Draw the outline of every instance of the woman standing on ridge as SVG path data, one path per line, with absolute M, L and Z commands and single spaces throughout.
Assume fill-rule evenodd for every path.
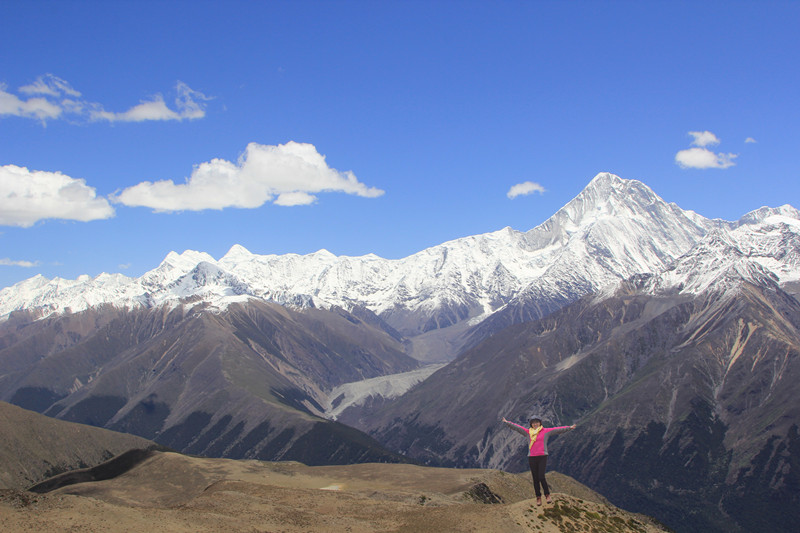
M 537 505 L 542 505 L 540 484 L 543 489 L 547 503 L 552 503 L 550 492 L 545 476 L 546 465 L 548 453 L 547 448 L 547 441 L 550 434 L 560 434 L 576 428 L 576 425 L 547 428 L 543 427 L 541 419 L 537 418 L 530 418 L 530 429 L 508 421 L 504 416 L 502 421 L 510 428 L 528 437 L 529 439 L 529 464 L 533 479 L 533 483 L 537 501 Z

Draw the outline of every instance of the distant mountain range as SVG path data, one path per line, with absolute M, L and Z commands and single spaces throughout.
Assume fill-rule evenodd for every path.
M 222 310 L 232 303 L 260 300 L 293 307 L 366 308 L 407 339 L 440 329 L 461 330 L 503 310 L 506 322 L 538 318 L 586 294 L 636 274 L 662 271 L 713 231 L 723 235 L 770 221 L 791 225 L 800 215 L 792 206 L 752 211 L 737 222 L 711 220 L 667 203 L 640 182 L 604 173 L 597 175 L 582 192 L 542 225 L 524 233 L 507 228 L 496 232 L 454 240 L 396 261 L 370 255 L 359 257 L 336 256 L 324 250 L 308 255 L 256 255 L 237 245 L 218 261 L 202 251 L 171 252 L 158 267 L 136 279 L 112 273 L 69 280 L 36 276 L 0 291 L 0 317 L 23 309 L 40 317 L 66 311 L 74 313 L 105 304 L 128 309 L 201 304 Z M 782 284 L 799 281 L 797 257 L 781 258 L 761 244 L 757 228 L 751 233 L 739 231 L 755 247 L 747 252 L 764 254 L 753 259 L 774 272 Z M 463 347 L 458 342 L 448 343 L 451 349 L 431 354 L 420 341 L 414 354 L 419 360 L 449 360 Z
M 752 525 L 754 506 L 781 527 L 783 504 L 796 506 L 798 402 L 794 399 L 800 323 L 800 211 L 790 206 L 757 209 L 735 222 L 711 220 L 663 201 L 643 183 L 603 173 L 596 176 L 580 194 L 540 226 L 524 233 L 510 229 L 451 241 L 397 261 L 374 256 L 338 257 L 324 251 L 308 255 L 255 255 L 236 245 L 219 261 L 202 252 L 172 253 L 155 269 L 136 279 L 112 273 L 72 280 L 32 278 L 0 291 L 0 399 L 63 419 L 130 432 L 183 451 L 211 456 L 301 460 L 310 464 L 407 460 L 395 452 L 432 464 L 513 468 L 522 465 L 522 446 L 496 422 L 501 418 L 539 414 L 553 423 L 578 423 L 580 428 L 552 442 L 556 467 L 630 508 L 651 514 L 680 531 L 731 530 Z M 416 386 L 424 363 L 449 363 Z M 392 374 L 403 374 L 387 400 L 380 390 Z M 752 497 L 753 483 L 770 492 Z

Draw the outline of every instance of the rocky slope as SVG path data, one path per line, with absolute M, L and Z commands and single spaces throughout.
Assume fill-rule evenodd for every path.
M 498 422 L 503 415 L 521 420 L 536 413 L 555 425 L 578 423 L 579 429 L 557 438 L 552 446 L 552 465 L 610 497 L 612 502 L 652 515 L 678 531 L 742 531 L 754 529 L 790 530 L 798 503 L 800 405 L 796 400 L 796 384 L 800 376 L 800 302 L 780 288 L 778 276 L 764 266 L 777 258 L 789 265 L 799 248 L 791 225 L 767 223 L 758 231 L 774 236 L 780 246 L 751 248 L 742 245 L 753 232 L 749 230 L 738 240 L 713 233 L 659 275 L 636 276 L 582 299 L 538 321 L 511 326 L 479 344 L 402 397 L 377 411 L 343 413 L 339 419 L 368 430 L 387 446 L 432 464 L 508 468 L 523 467 L 524 443 Z
M 31 321 L 18 315 L 0 324 L 0 399 L 58 418 L 139 435 L 178 450 L 219 457 L 303 460 L 309 464 L 401 460 L 355 430 L 321 418 L 327 390 L 346 382 L 415 369 L 418 363 L 404 354 L 396 338 L 343 311 L 310 309 L 300 312 L 269 303 L 232 304 L 225 312 L 207 313 L 185 307 L 123 310 L 111 306 Z

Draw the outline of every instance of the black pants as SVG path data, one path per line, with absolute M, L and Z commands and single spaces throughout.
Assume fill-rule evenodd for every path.
M 547 459 L 547 455 L 542 455 L 540 456 L 529 456 L 529 464 L 533 478 L 533 482 L 536 498 L 541 497 L 541 488 L 543 488 L 545 497 L 550 494 L 549 487 L 545 478 L 545 474 Z

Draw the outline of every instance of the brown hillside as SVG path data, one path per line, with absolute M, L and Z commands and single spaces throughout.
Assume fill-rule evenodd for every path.
M 0 401 L 0 489 L 22 489 L 62 472 L 98 465 L 112 457 L 133 448 L 147 448 L 155 444 L 143 438 L 112 431 L 53 419 Z
M 578 483 L 552 472 L 554 504 L 537 507 L 530 498 L 532 490 L 528 477 L 493 470 L 433 468 L 401 464 L 370 464 L 312 467 L 293 462 L 276 463 L 198 458 L 160 451 L 120 476 L 110 480 L 66 486 L 44 495 L 15 491 L 0 492 L 0 530 L 8 532 L 70 530 L 115 532 L 136 531 L 213 532 L 217 531 L 322 532 L 488 532 L 627 531 L 650 532 L 663 530 L 643 517 L 614 508 L 583 487 L 580 498 L 571 492 Z M 498 504 L 483 503 L 503 500 Z

